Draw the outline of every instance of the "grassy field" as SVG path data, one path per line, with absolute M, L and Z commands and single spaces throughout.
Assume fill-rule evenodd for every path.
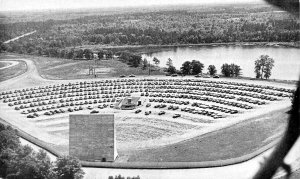
M 94 60 L 78 60 L 66 59 L 43 57 L 31 56 L 25 55 L 21 55 L 24 57 L 33 60 L 36 65 L 41 76 L 45 78 L 52 79 L 82 79 L 95 78 L 95 75 L 89 75 L 89 66 L 95 66 Z M 127 76 L 131 74 L 137 75 L 139 76 L 144 75 L 148 75 L 149 72 L 148 69 L 143 70 L 141 67 L 136 67 L 138 68 L 131 67 L 117 59 L 113 59 L 111 60 L 104 60 L 99 62 L 96 69 L 96 78 L 100 78 L 119 77 L 121 75 L 125 75 Z M 151 75 L 160 75 L 165 74 L 161 71 L 157 70 L 151 72 Z
M 257 117 L 257 120 L 251 119 L 247 122 L 238 124 L 231 127 L 214 132 L 172 145 L 155 149 L 132 151 L 129 153 L 122 155 L 127 155 L 129 162 L 139 161 L 152 162 L 189 162 L 210 161 L 228 159 L 242 156 L 250 153 L 279 138 L 287 124 L 288 113 L 286 113 L 287 109 L 286 110 L 282 110 L 269 114 Z
M 9 65 L 9 63 L 5 62 L 1 62 L 0 60 L 0 68 L 1 68 L 5 67 Z
M 26 73 L 27 68 L 26 63 L 22 61 L 19 61 L 19 64 L 16 65 L 8 68 L 2 69 L 1 68 L 0 78 L 0 82 L 20 75 L 24 73 L 25 71 Z M 0 58 L 1 60 L 1 56 Z

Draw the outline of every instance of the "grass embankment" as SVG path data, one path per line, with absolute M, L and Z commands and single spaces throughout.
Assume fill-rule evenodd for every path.
M 6 62 L 1 62 L 0 60 L 0 69 L 9 65 L 11 64 Z
M 120 155 L 128 155 L 128 162 L 195 162 L 212 161 L 229 159 L 239 157 L 251 153 L 272 142 L 277 139 L 279 139 L 287 124 L 288 114 L 286 113 L 287 109 L 285 110 L 281 110 L 273 113 L 260 116 L 227 128 L 197 137 L 193 138 L 189 140 L 159 148 L 135 151 L 131 151 Z
M 11 67 L 5 68 L 0 70 L 0 82 L 20 75 L 24 73 L 25 71 L 26 73 L 27 67 L 27 66 L 25 62 L 21 61 L 18 60 L 19 63 L 18 64 Z M 1 56 L 0 59 L 2 59 Z
M 84 79 L 95 78 L 95 75 L 89 75 L 89 67 L 96 66 L 96 72 L 96 78 L 102 78 L 119 77 L 120 75 L 124 75 L 128 76 L 128 75 L 132 74 L 140 76 L 148 75 L 149 71 L 148 69 L 143 70 L 141 67 L 134 68 L 122 62 L 117 59 L 106 60 L 98 61 L 100 62 L 96 65 L 95 64 L 94 60 L 78 60 L 66 59 L 43 57 L 24 55 L 20 55 L 26 58 L 33 60 L 41 76 L 48 79 Z M 151 75 L 160 75 L 164 74 L 161 70 L 151 71 Z

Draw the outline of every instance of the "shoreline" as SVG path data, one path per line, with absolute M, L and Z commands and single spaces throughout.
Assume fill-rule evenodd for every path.
M 156 45 L 152 44 L 146 45 L 122 45 L 118 46 L 106 45 L 84 45 L 76 47 L 78 48 L 89 48 L 93 50 L 99 49 L 100 48 L 108 50 L 116 51 L 120 51 L 120 50 L 133 52 L 138 54 L 149 53 L 154 53 L 162 51 L 164 49 L 172 48 L 185 47 L 212 47 L 227 46 L 231 46 L 252 47 L 273 47 L 296 48 L 300 48 L 300 42 L 231 42 L 227 43 L 210 43 L 190 44 L 180 44 L 160 45 Z

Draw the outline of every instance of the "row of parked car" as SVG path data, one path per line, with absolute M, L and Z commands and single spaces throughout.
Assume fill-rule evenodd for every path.
M 30 113 L 34 113 L 43 112 L 51 110 L 55 115 L 62 108 L 68 107 L 72 108 L 84 105 L 111 102 L 118 102 L 117 98 L 129 96 L 133 93 L 139 93 L 143 96 L 150 96 L 150 102 L 168 103 L 182 105 L 188 105 L 190 99 L 201 101 L 207 101 L 240 108 L 251 109 L 254 107 L 246 103 L 261 105 L 268 103 L 265 101 L 273 101 L 278 100 L 283 97 L 288 97 L 292 95 L 294 90 L 270 86 L 258 85 L 225 81 L 213 81 L 198 79 L 171 79 L 119 79 L 92 81 L 88 81 L 44 86 L 11 91 L 0 92 L 0 100 L 16 110 L 26 110 Z M 179 98 L 188 100 L 177 100 Z
M 263 85 L 259 85 L 244 83 L 225 81 L 215 81 L 196 79 L 158 79 L 152 78 L 154 79 L 145 78 L 147 79 L 115 79 L 107 80 L 89 81 L 79 82 L 64 84 L 51 85 L 31 88 L 21 89 L 23 90 L 5 91 L 0 93 L 0 100 L 3 95 L 18 93 L 23 92 L 29 92 L 34 93 L 44 89 L 60 90 L 65 89 L 75 88 L 79 86 L 83 88 L 90 87 L 95 87 L 98 85 L 114 86 L 122 84 L 131 85 L 140 84 L 153 85 L 168 85 L 176 83 L 180 85 L 180 84 L 185 85 L 184 83 L 198 83 L 197 86 L 203 86 L 199 83 L 213 84 L 211 85 L 220 84 L 224 84 L 234 86 L 239 86 L 255 88 L 267 89 L 272 90 L 291 93 L 294 93 L 295 90 L 292 89 L 280 88 L 272 86 Z
M 159 114 L 157 115 L 163 115 L 167 113 L 165 111 L 161 111 L 157 113 Z M 152 113 L 149 109 L 148 111 L 145 111 L 145 115 L 150 115 Z M 175 114 L 171 117 L 176 118 L 177 118 L 181 116 L 180 114 Z M 142 110 L 140 109 L 138 109 L 134 112 L 137 114 L 142 112 Z
M 188 112 L 188 113 L 197 114 L 209 116 L 215 119 L 222 118 L 226 117 L 225 116 L 217 113 L 215 112 L 204 110 L 198 110 L 194 108 L 185 107 L 181 109 L 181 111 Z

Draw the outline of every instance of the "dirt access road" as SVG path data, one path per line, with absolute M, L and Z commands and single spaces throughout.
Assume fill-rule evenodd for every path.
M 8 40 L 2 43 L 4 43 L 4 44 L 12 42 L 26 36 L 33 34 L 37 32 L 36 30 L 33 31 L 22 35 L 9 40 Z

